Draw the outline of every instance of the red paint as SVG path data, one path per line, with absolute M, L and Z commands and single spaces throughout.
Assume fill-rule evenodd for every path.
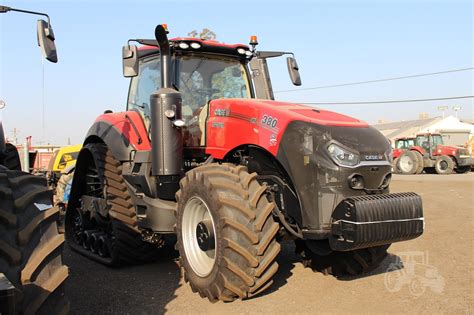
M 117 113 L 103 114 L 97 117 L 96 122 L 107 122 L 114 126 L 118 131 L 119 133 L 124 135 L 124 136 L 136 150 L 151 150 L 151 146 L 145 126 L 142 118 L 138 112 L 131 111 Z M 130 122 L 131 119 L 136 128 L 138 132 L 138 135 Z M 139 145 L 139 135 L 140 135 L 142 141 Z M 126 118 L 127 114 L 130 119 Z
M 293 121 L 299 121 L 308 122 L 320 125 L 356 127 L 368 127 L 367 123 L 344 115 L 333 112 L 297 104 L 273 101 L 249 99 L 220 99 L 211 101 L 209 110 L 210 116 L 207 122 L 207 144 L 206 153 L 210 154 L 214 157 L 219 159 L 224 157 L 229 151 L 241 145 L 248 144 L 253 144 L 262 147 L 276 156 L 281 138 L 288 124 Z M 263 115 L 279 120 L 275 128 L 262 124 Z M 224 123 L 223 128 L 218 128 L 216 123 Z M 216 110 L 221 111 L 221 115 L 216 115 Z M 221 116 L 223 112 L 227 112 L 226 117 Z

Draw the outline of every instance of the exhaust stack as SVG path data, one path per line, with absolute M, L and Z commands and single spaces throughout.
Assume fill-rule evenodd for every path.
M 181 122 L 181 107 L 182 100 L 181 95 L 172 85 L 172 72 L 170 44 L 167 37 L 167 31 L 162 25 L 158 25 L 155 30 L 155 36 L 160 49 L 161 71 L 161 88 L 150 95 L 151 118 L 152 167 L 152 175 L 158 176 L 158 197 L 165 199 L 174 199 L 174 194 L 178 188 L 178 183 L 182 169 L 182 156 L 183 146 L 182 133 L 177 122 Z

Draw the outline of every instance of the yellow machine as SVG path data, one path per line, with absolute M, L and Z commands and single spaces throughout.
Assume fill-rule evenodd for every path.
M 57 176 L 64 172 L 64 170 L 75 164 L 78 155 L 83 145 L 78 145 L 68 146 L 59 149 L 55 151 L 49 163 L 48 171 L 56 173 Z

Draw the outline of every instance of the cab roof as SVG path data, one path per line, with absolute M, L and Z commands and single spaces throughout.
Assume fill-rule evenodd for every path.
M 249 48 L 248 45 L 240 44 L 229 44 L 223 43 L 213 40 L 207 40 L 198 38 L 182 37 L 170 39 L 170 45 L 175 51 L 204 52 L 231 55 L 242 58 L 248 57 Z M 140 58 L 153 54 L 159 53 L 159 48 L 156 40 L 152 39 L 137 39 L 136 41 L 142 45 L 138 47 L 138 53 Z M 199 48 L 192 48 L 191 43 L 195 43 L 199 44 Z M 179 45 L 182 43 L 188 44 L 188 48 L 182 48 L 186 45 Z

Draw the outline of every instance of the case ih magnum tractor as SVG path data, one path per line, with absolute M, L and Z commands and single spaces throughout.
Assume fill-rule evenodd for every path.
M 255 296 L 269 287 L 278 268 L 276 260 L 282 240 L 294 240 L 306 264 L 335 275 L 358 274 L 374 269 L 385 256 L 390 243 L 415 238 L 423 233 L 422 203 L 419 196 L 413 193 L 389 194 L 391 171 L 391 147 L 384 136 L 364 122 L 340 114 L 296 104 L 274 101 L 266 60 L 287 53 L 255 51 L 256 38 L 252 38 L 251 45 L 231 45 L 193 38 L 176 38 L 169 41 L 164 26 L 158 25 L 155 31 L 156 40 L 133 40 L 143 45 L 138 49 L 134 46 L 124 46 L 124 74 L 131 77 L 127 111 L 119 113 L 107 112 L 99 117 L 90 129 L 78 158 L 66 216 L 66 237 L 74 250 L 107 265 L 144 261 L 156 255 L 165 235 L 175 233 L 184 277 L 194 291 L 212 301 L 231 301 Z M 300 85 L 296 61 L 290 56 L 288 65 L 293 84 Z
M 428 133 L 416 135 L 415 143 L 408 148 L 398 159 L 397 164 L 397 171 L 402 174 L 420 174 L 424 170 L 428 173 L 447 174 L 451 174 L 453 170 L 457 173 L 465 173 L 470 171 L 471 167 L 474 163 L 466 148 L 443 145 L 443 137 L 440 134 Z
M 58 208 L 52 208 L 52 192 L 48 189 L 45 179 L 21 171 L 20 159 L 17 150 L 12 144 L 6 143 L 1 122 L 0 123 L 0 314 L 64 314 L 68 312 L 69 305 L 64 293 L 64 282 L 68 275 L 68 268 L 63 265 L 61 255 L 64 242 L 64 235 L 59 235 L 56 222 L 59 212 Z M 49 22 L 38 20 L 37 27 L 38 43 L 45 58 L 53 62 L 57 62 L 57 58 L 54 37 L 49 18 L 46 14 L 0 6 L 0 13 L 15 12 L 42 15 L 47 17 Z

